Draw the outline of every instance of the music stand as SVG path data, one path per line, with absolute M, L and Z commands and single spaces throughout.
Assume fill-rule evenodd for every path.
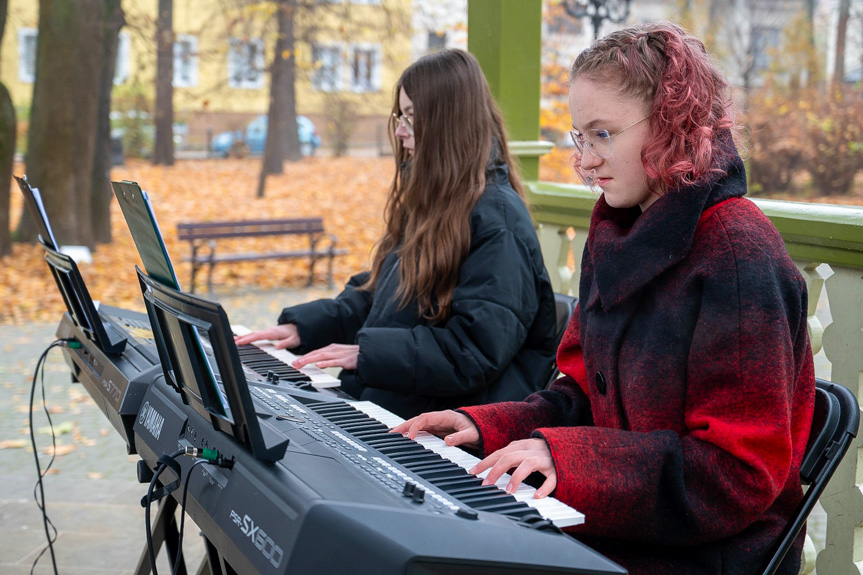
M 105 323 L 100 316 L 85 284 L 76 263 L 70 256 L 63 254 L 48 246 L 40 236 L 39 241 L 45 252 L 44 257 L 47 262 L 73 322 L 78 328 L 106 354 L 115 355 L 121 354 L 126 347 L 127 339 L 109 323 Z
M 34 188 L 30 185 L 26 175 L 20 177 L 13 175 L 25 199 L 25 204 L 41 239 L 43 244 L 55 250 L 59 250 L 59 246 L 55 239 L 38 188 Z
M 258 420 L 226 313 L 218 303 L 175 290 L 150 277 L 136 266 L 138 275 L 166 380 L 178 390 L 184 402 L 213 424 L 215 428 L 233 437 L 258 459 L 269 462 L 282 460 L 289 440 L 264 422 Z M 201 344 L 205 341 L 210 342 L 208 351 Z M 221 382 L 224 392 L 219 387 Z

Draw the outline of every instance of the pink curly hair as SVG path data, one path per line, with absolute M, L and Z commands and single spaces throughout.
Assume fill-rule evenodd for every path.
M 707 52 L 702 42 L 674 24 L 667 22 L 653 22 L 614 32 L 600 39 L 577 57 L 571 68 L 571 81 L 582 75 L 597 82 L 619 85 L 621 92 L 651 103 L 649 120 L 652 134 L 642 151 L 642 160 L 651 189 L 663 191 L 695 182 L 709 173 L 719 171 L 719 156 L 728 154 L 728 146 L 720 143 L 730 136 L 730 131 L 734 126 L 733 114 L 734 106 L 726 80 Z

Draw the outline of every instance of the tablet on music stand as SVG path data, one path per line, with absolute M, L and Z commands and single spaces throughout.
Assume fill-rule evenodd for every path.
M 271 462 L 282 460 L 289 440 L 274 429 L 258 419 L 226 313 L 218 303 L 177 291 L 150 277 L 136 267 L 166 379 L 181 394 L 183 401 L 212 423 L 214 427 L 232 436 L 258 459 Z M 197 342 L 204 339 L 209 343 L 207 351 Z M 224 396 L 217 385 L 217 381 L 224 387 Z M 228 407 L 223 403 L 226 396 Z
M 173 290 L 180 292 L 179 282 L 167 251 L 163 236 L 160 230 L 151 201 L 146 193 L 136 182 L 126 181 L 111 181 L 112 187 L 132 236 L 148 277 Z M 204 362 L 201 366 L 206 372 L 206 378 L 212 383 L 207 387 L 213 391 L 213 396 L 209 401 L 207 408 L 223 415 L 230 415 L 230 406 L 227 399 L 221 392 L 217 384 L 217 373 L 210 362 Z M 190 336 L 198 349 L 198 353 L 207 356 L 205 339 L 206 335 L 193 329 Z M 152 306 L 147 305 L 147 311 L 152 328 L 155 324 Z
M 25 204 L 32 219 L 43 244 L 55 250 L 59 250 L 59 246 L 56 241 L 38 188 L 34 188 L 30 185 L 26 175 L 20 177 L 13 175 L 25 199 Z
M 140 256 L 146 272 L 150 277 L 180 292 L 179 282 L 166 248 L 164 240 L 156 219 L 152 204 L 146 193 L 136 182 L 126 181 L 112 181 L 111 184 Z

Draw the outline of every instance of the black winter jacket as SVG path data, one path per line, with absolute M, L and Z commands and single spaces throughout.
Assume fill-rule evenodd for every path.
M 368 279 L 368 271 L 353 277 L 337 298 L 316 301 L 284 309 L 277 322 L 297 324 L 302 344 L 294 353 L 305 353 L 332 343 L 359 344 L 358 369 L 341 371 L 342 389 L 359 399 L 369 400 L 405 418 L 429 411 L 507 400 L 520 400 L 543 387 L 552 372 L 556 344 L 554 295 L 542 258 L 537 236 L 523 201 L 510 186 L 507 167 L 497 163 L 486 172 L 487 186 L 470 215 L 471 241 L 469 253 L 460 270 L 448 321 L 435 326 L 419 316 L 415 300 L 400 310 L 398 303 L 398 254 L 392 253 L 386 258 L 375 292 L 356 289 Z

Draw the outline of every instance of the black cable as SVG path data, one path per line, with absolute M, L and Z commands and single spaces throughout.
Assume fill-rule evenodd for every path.
M 51 348 L 70 345 L 70 340 L 56 340 L 45 349 L 37 361 L 32 382 L 29 405 L 29 428 L 31 443 L 33 450 L 38 479 L 34 487 L 34 499 L 42 514 L 44 528 L 48 544 L 47 548 L 50 552 L 54 575 L 58 574 L 55 554 L 53 545 L 57 537 L 57 530 L 47 515 L 45 501 L 43 479 L 50 469 L 55 459 L 56 447 L 56 438 L 53 428 L 53 424 L 47 406 L 44 382 L 44 365 Z M 47 417 L 52 438 L 52 453 L 48 464 L 43 472 L 40 465 L 35 437 L 33 415 L 35 394 L 37 381 L 41 383 L 42 401 L 42 407 Z M 44 547 L 34 560 L 30 573 L 32 575 L 39 560 L 46 551 Z
M 179 567 L 182 561 L 183 553 L 183 542 L 186 502 L 191 475 L 192 471 L 197 465 L 210 462 L 204 459 L 198 459 L 192 464 L 187 473 L 181 500 L 181 519 L 178 537 L 178 550 L 177 555 L 172 573 L 172 575 L 177 575 Z

